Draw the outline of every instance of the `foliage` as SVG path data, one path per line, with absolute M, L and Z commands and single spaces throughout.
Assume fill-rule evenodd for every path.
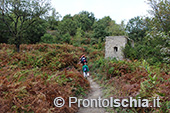
M 65 15 L 62 20 L 58 23 L 58 29 L 61 35 L 62 33 L 62 35 L 68 33 L 72 36 L 75 35 L 77 27 L 76 23 L 77 22 L 73 21 L 73 17 L 69 14 L 70 15 Z
M 69 44 L 71 40 L 71 37 L 69 33 L 65 33 L 67 34 L 62 35 L 62 38 L 63 42 L 68 43 Z
M 165 0 L 166 1 L 158 0 L 148 0 L 148 4 L 151 6 L 152 10 L 150 10 L 150 14 L 154 15 L 153 16 L 152 18 L 145 18 L 145 19 L 138 17 L 131 19 L 128 23 L 126 27 L 129 37 L 133 39 L 136 43 L 135 42 L 135 47 L 133 48 L 128 45 L 125 47 L 124 51 L 126 58 L 130 58 L 131 60 L 136 59 L 141 60 L 139 59 L 144 59 L 148 62 L 153 65 L 157 65 L 163 63 L 169 63 L 169 26 L 168 28 L 169 22 L 169 18 L 166 16 L 170 14 L 169 6 L 169 1 Z
M 136 98 L 140 97 L 145 99 L 149 99 L 150 103 L 149 106 L 153 104 L 152 97 L 157 97 L 158 95 L 161 100 L 160 101 L 160 108 L 150 108 L 152 107 L 144 108 L 140 107 L 134 108 L 135 107 L 129 108 L 110 108 L 113 113 L 113 111 L 120 112 L 149 112 L 168 112 L 169 109 L 168 104 L 170 100 L 169 93 L 169 82 L 170 72 L 168 71 L 167 74 L 158 67 L 150 66 L 145 60 L 141 61 L 133 61 L 135 62 L 129 61 L 118 61 L 115 59 L 107 59 L 99 58 L 98 56 L 98 60 L 94 62 L 93 66 L 91 70 L 93 70 L 93 77 L 103 86 L 105 98 L 109 98 L 110 97 L 122 99 L 123 98 L 127 98 L 131 97 Z M 169 64 L 167 68 L 168 70 Z
M 170 52 L 169 54 L 170 49 L 169 47 L 170 43 L 170 39 L 169 35 L 168 35 L 164 32 L 158 31 L 154 28 L 153 28 L 154 30 L 153 31 L 148 33 L 147 36 L 148 44 L 157 47 L 155 48 L 160 48 L 157 50 L 159 53 L 159 57 L 162 57 L 162 61 L 166 63 L 169 63 L 170 58 L 169 56 Z
M 81 11 L 80 13 L 73 16 L 74 21 L 75 21 L 78 28 L 80 28 L 85 32 L 90 31 L 88 30 L 92 30 L 92 26 L 95 21 L 95 19 L 94 14 L 87 11 Z
M 60 15 L 53 9 L 51 16 L 43 17 L 50 8 L 50 4 L 44 5 L 41 6 L 42 0 L 34 1 L 16 0 L 18 1 L 6 0 L 5 3 L 1 1 L 0 11 L 1 9 L 0 18 L 0 42 L 10 43 L 16 45 L 0 44 L 0 101 L 1 99 L 0 108 L 1 112 L 77 112 L 78 109 L 75 103 L 72 108 L 68 108 L 68 96 L 75 96 L 84 95 L 85 91 L 89 89 L 89 82 L 80 74 L 81 67 L 78 63 L 80 55 L 86 54 L 89 63 L 88 64 L 93 77 L 103 86 L 106 97 L 123 98 L 133 97 L 136 98 L 140 97 L 152 100 L 152 96 L 159 96 L 161 99 L 161 105 L 160 109 L 156 108 L 117 108 L 115 112 L 168 112 L 170 107 L 170 91 L 169 93 L 170 85 L 170 74 L 169 70 L 170 52 L 169 43 L 170 45 L 169 8 L 169 0 L 147 0 L 152 9 L 150 12 L 154 16 L 144 18 L 138 16 L 130 19 L 126 26 L 126 32 L 124 23 L 118 24 L 108 16 L 101 19 L 96 19 L 93 13 L 83 11 L 72 16 L 69 14 L 64 16 L 60 22 Z M 109 35 L 113 36 L 122 35 L 128 35 L 129 38 L 135 40 L 135 46 L 131 47 L 129 41 L 128 43 L 123 51 L 128 61 L 118 61 L 115 59 L 104 59 L 104 38 Z M 53 99 L 58 96 L 65 97 L 67 104 L 62 108 L 57 108 L 53 106 Z M 8 11 L 3 9 L 4 3 L 9 5 L 10 11 Z M 15 46 L 20 47 L 21 51 L 20 53 L 16 53 L 14 48 Z M 40 44 L 33 44 L 31 43 L 44 42 Z M 20 44 L 22 43 L 26 43 L 30 45 Z
M 170 21 L 169 15 L 170 13 L 170 1 L 168 0 L 147 0 L 149 5 L 150 5 L 151 9 L 149 12 L 154 17 L 151 22 L 152 22 L 152 26 L 156 27 L 158 31 L 161 31 L 169 34 L 170 35 L 168 32 L 170 31 L 170 25 L 169 27 Z
M 8 29 L 2 19 L 2 15 L 0 12 L 0 43 L 8 43 L 8 40 L 10 37 L 11 36 L 8 30 Z M 9 21 L 9 20 L 8 19 L 8 21 Z
M 106 29 L 109 25 L 111 21 L 111 19 L 108 15 L 108 17 L 103 17 L 105 18 L 100 19 L 94 23 L 93 28 L 93 33 L 94 31 L 93 37 L 98 39 L 101 38 L 102 38 L 102 41 L 105 37 L 106 36 L 110 35 L 109 34 L 109 33 Z
M 45 21 L 45 20 L 40 19 L 38 20 L 31 25 L 30 26 L 23 34 L 24 40 L 26 40 L 26 42 L 24 43 L 30 44 L 34 44 L 41 41 L 41 37 L 44 35 L 45 35 L 47 27 L 48 26 L 46 22 Z
M 72 105 L 72 108 L 68 107 L 68 100 L 70 96 L 77 96 L 84 95 L 89 88 L 89 83 L 78 70 L 81 70 L 77 64 L 79 60 L 79 55 L 84 53 L 84 48 L 77 48 L 73 46 L 64 44 L 63 45 L 59 44 L 47 44 L 21 45 L 21 53 L 14 52 L 13 48 L 15 45 L 0 44 L 0 85 L 0 99 L 1 101 L 0 106 L 0 110 L 2 113 L 9 112 L 52 112 L 56 113 L 63 112 L 77 112 L 78 108 L 76 104 Z M 58 108 L 54 106 L 53 101 L 57 97 L 64 97 L 66 104 L 62 108 Z
M 17 41 L 15 40 L 15 36 L 12 36 L 14 38 L 9 38 L 11 37 L 12 33 L 8 34 L 9 33 L 2 34 L 2 41 L 0 42 L 7 42 L 11 44 L 15 44 L 19 50 L 21 42 L 24 43 L 29 44 L 33 44 L 41 42 L 46 43 L 66 43 L 71 44 L 75 46 L 80 46 L 83 44 L 90 44 L 95 48 L 99 48 L 101 49 L 104 43 L 105 36 L 112 35 L 124 35 L 125 33 L 124 26 L 123 22 L 121 25 L 116 24 L 114 20 L 112 20 L 109 16 L 98 20 L 95 18 L 93 13 L 86 11 L 82 11 L 72 16 L 70 14 L 66 15 L 60 21 L 60 16 L 58 12 L 53 8 L 52 9 L 52 14 L 48 16 L 46 15 L 41 15 L 41 17 L 37 10 L 36 12 L 38 13 L 27 19 L 22 23 L 21 20 L 29 15 L 29 10 L 27 15 L 27 10 L 18 12 L 16 12 L 22 16 L 18 18 L 18 22 L 16 23 L 10 20 L 10 18 L 4 18 L 4 21 L 8 21 L 9 22 L 10 26 L 10 22 L 14 24 L 18 24 L 18 29 L 17 29 L 20 34 L 17 35 L 18 39 L 21 39 Z M 34 3 L 31 1 L 29 2 L 23 3 L 24 6 L 20 6 L 21 8 L 27 5 L 29 3 L 31 8 Z M 12 18 L 17 18 L 17 17 L 14 13 L 14 12 L 6 16 L 8 16 Z M 2 29 L 6 29 L 4 25 L 0 26 Z M 49 3 L 46 7 L 48 11 L 48 7 Z M 37 1 L 37 4 L 42 2 Z M 17 1 L 22 3 L 24 1 Z M 47 12 L 43 11 L 45 12 L 41 14 L 45 14 Z M 1 15 L 0 15 L 1 18 L 3 16 Z M 10 28 L 15 27 L 11 26 L 12 27 Z M 8 2 L 11 3 L 13 2 Z M 22 14 L 24 13 L 25 15 Z M 53 41 L 52 39 L 53 36 Z M 99 44 L 97 43 L 100 42 Z M 99 45 L 94 45 L 97 44 Z
M 57 11 L 56 13 L 56 11 L 53 7 L 52 11 L 52 15 L 47 17 L 46 18 L 47 21 L 49 25 L 49 29 L 52 30 L 56 30 L 58 25 L 59 19 L 61 17 Z
M 78 28 L 76 34 L 73 39 L 72 42 L 72 44 L 77 46 L 81 46 L 81 44 L 83 40 L 83 35 L 84 33 L 82 29 L 80 28 Z
M 40 0 L 36 1 L 32 0 L 28 1 L 22 0 L 13 1 L 15 0 L 4 0 L 0 2 L 0 10 L 2 14 L 2 16 L 1 18 L 7 27 L 10 32 L 12 36 L 10 41 L 11 43 L 16 45 L 17 49 L 18 53 L 19 52 L 20 44 L 24 42 L 25 42 L 25 40 L 23 36 L 23 33 L 35 22 L 41 17 L 45 14 L 46 14 L 50 7 L 50 5 L 48 1 Z M 8 20 L 10 21 L 7 21 Z
M 53 36 L 50 34 L 44 34 L 41 38 L 41 42 L 46 43 L 53 43 Z
M 122 21 L 120 25 L 119 24 L 115 24 L 117 23 L 113 20 L 112 20 L 109 25 L 106 29 L 108 31 L 110 36 L 117 36 L 126 35 L 124 22 Z
M 138 17 L 135 17 L 129 20 L 126 26 L 126 30 L 128 34 L 129 38 L 130 38 L 136 42 L 144 41 L 143 40 L 144 36 L 145 38 L 145 33 L 147 30 L 147 26 L 145 25 L 145 21 L 142 17 L 136 16 Z
M 160 48 L 159 46 L 153 47 L 153 45 L 150 46 L 145 44 L 135 44 L 135 45 L 134 49 L 131 45 L 127 44 L 123 50 L 124 53 L 126 58 L 129 58 L 131 60 L 138 60 L 136 59 L 140 60 L 144 59 L 148 62 L 153 65 L 156 65 L 162 62 L 163 62 L 163 57 L 160 52 Z

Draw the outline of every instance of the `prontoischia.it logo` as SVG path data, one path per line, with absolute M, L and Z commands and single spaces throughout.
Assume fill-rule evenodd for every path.
M 159 97 L 153 97 L 152 105 L 149 104 L 150 101 L 147 99 L 141 99 L 141 97 L 138 97 L 138 99 L 133 99 L 133 97 L 128 98 L 130 99 L 125 99 L 119 100 L 121 99 L 115 99 L 112 97 L 111 97 L 108 99 L 103 99 L 100 97 L 96 99 L 77 99 L 77 97 L 69 97 L 69 107 L 71 107 L 71 105 L 77 103 L 77 106 L 80 107 L 80 106 L 85 107 L 94 107 L 98 108 L 105 107 L 160 107 L 159 102 Z M 65 102 L 65 100 L 61 97 L 56 97 L 54 100 L 54 104 L 56 107 L 60 107 L 64 106 Z

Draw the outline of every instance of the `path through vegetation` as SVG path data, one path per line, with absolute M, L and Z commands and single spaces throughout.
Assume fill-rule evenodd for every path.
M 88 79 L 90 83 L 91 89 L 90 93 L 89 93 L 87 98 L 88 100 L 93 99 L 98 99 L 100 96 L 102 99 L 102 91 L 100 86 L 95 82 L 93 80 L 90 76 Z M 83 107 L 81 107 L 78 112 L 79 113 L 105 113 L 105 109 L 103 108 L 88 107 L 87 108 Z

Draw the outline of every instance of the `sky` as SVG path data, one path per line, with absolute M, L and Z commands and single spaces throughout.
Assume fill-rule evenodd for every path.
M 73 16 L 74 14 L 78 14 L 79 12 L 84 11 L 92 12 L 97 19 L 100 19 L 106 16 L 109 16 L 113 19 L 111 20 L 115 20 L 117 24 L 120 24 L 122 20 L 126 22 L 127 24 L 128 20 L 137 16 L 144 16 L 149 15 L 147 11 L 148 10 L 150 9 L 149 5 L 146 2 L 146 0 L 51 0 L 51 3 L 52 5 L 61 16 L 63 17 L 67 14 L 71 14 Z

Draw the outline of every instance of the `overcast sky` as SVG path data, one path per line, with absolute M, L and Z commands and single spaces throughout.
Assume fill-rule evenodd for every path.
M 104 17 L 105 16 L 109 16 L 119 24 L 122 21 L 120 20 L 125 20 L 126 23 L 129 19 L 130 19 L 137 16 L 144 16 L 148 14 L 147 11 L 150 7 L 149 6 L 146 2 L 146 0 L 51 0 L 52 5 L 56 10 L 62 17 L 66 15 L 67 14 L 71 14 L 72 16 L 75 14 L 77 14 L 82 11 L 86 11 L 94 13 L 94 16 L 98 19 L 100 19 Z

